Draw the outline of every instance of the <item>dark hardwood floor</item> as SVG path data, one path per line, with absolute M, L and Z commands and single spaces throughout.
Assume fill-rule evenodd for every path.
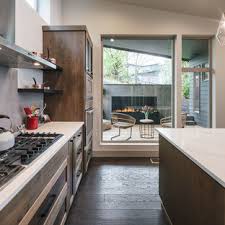
M 135 159 L 98 159 L 96 158 L 92 160 L 88 173 L 82 182 L 72 207 L 66 224 L 69 225 L 168 225 L 164 214 L 161 207 L 158 192 L 158 166 L 151 165 L 149 159 L 145 158 Z

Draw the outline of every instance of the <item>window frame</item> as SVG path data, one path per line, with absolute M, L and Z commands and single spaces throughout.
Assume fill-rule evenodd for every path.
M 209 110 L 208 122 L 209 128 L 212 128 L 212 78 L 214 71 L 212 65 L 212 54 L 213 56 L 212 49 L 212 44 L 213 38 L 216 36 L 212 35 L 182 35 L 182 41 L 186 39 L 201 40 L 208 40 L 208 63 L 205 63 L 209 65 L 208 66 L 207 68 L 202 66 L 204 64 L 202 64 L 198 67 L 182 67 L 182 74 L 183 72 L 194 73 L 200 73 L 200 77 L 199 82 L 200 87 L 201 87 L 202 75 L 204 73 L 208 73 L 208 80 L 203 80 L 209 82 L 209 106 L 208 110 Z M 198 104 L 201 105 L 201 99 Z M 200 112 L 200 106 L 199 107 L 199 114 Z M 181 47 L 181 52 L 182 50 L 182 45 Z M 197 113 L 198 113 L 198 111 L 194 112 Z
M 35 2 L 34 5 L 30 3 L 30 1 L 29 0 L 25 0 L 25 1 L 29 6 L 30 7 L 48 24 L 50 24 L 50 20 L 51 16 L 50 13 L 51 15 L 50 8 L 48 8 L 52 6 L 48 5 L 50 6 L 48 7 L 45 5 L 45 10 L 47 7 L 49 11 L 48 13 L 49 13 L 48 17 L 47 19 L 44 15 L 43 17 L 43 11 L 42 13 L 43 7 L 42 5 L 47 2 L 45 1 L 47 0 L 43 1 L 45 0 L 31 0 Z M 48 4 L 52 4 L 51 3 L 50 0 L 47 1 L 49 1 Z
M 103 39 L 107 38 L 111 38 L 130 39 L 148 39 L 146 38 L 153 39 L 163 39 L 167 40 L 169 39 L 171 40 L 172 58 L 172 92 L 171 101 L 172 127 L 174 127 L 175 123 L 175 47 L 176 35 L 135 35 L 111 34 L 102 34 L 101 37 L 101 93 L 103 93 L 103 80 L 104 82 L 103 75 L 103 66 L 104 68 L 103 60 L 104 52 L 103 54 L 104 47 L 103 43 Z M 103 94 L 101 94 L 101 112 L 100 117 L 101 123 L 100 121 L 100 126 L 101 136 L 100 145 L 115 145 L 115 144 L 119 146 L 122 145 L 131 145 L 135 143 L 146 144 L 146 145 L 159 143 L 157 142 L 159 141 L 153 141 L 149 142 L 148 140 L 139 141 L 141 140 L 129 141 L 113 141 L 115 140 L 109 141 L 104 141 L 103 138 Z
M 193 76 L 193 111 L 198 114 L 200 113 L 201 101 L 200 94 L 201 96 L 201 73 L 194 73 Z M 198 98 L 198 103 L 196 103 L 196 98 Z M 197 78 L 198 76 L 198 80 Z
M 32 2 L 30 0 L 26 0 L 27 4 L 35 11 L 38 12 L 38 8 L 39 0 L 32 0 L 34 3 L 34 5 L 30 3 Z

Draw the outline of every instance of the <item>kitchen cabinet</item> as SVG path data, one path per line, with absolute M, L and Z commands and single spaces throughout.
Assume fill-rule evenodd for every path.
M 86 39 L 86 72 L 90 75 L 92 76 L 93 74 L 93 48 L 91 40 L 89 36 L 89 34 Z
M 73 135 L 73 136 L 54 156 L 22 189 L 0 212 L 0 225 L 63 225 L 65 222 L 70 208 L 73 201 L 83 175 L 83 126 Z
M 46 54 L 49 52 L 51 57 L 55 58 L 56 61 L 64 68 L 57 80 L 49 72 L 44 75 L 44 82 L 47 81 L 53 85 L 57 90 L 63 90 L 63 94 L 51 96 L 47 95 L 44 96 L 44 100 L 47 105 L 46 111 L 50 116 L 53 121 L 84 121 L 85 124 L 84 129 L 84 141 L 85 153 L 83 156 L 84 160 L 83 167 L 87 170 L 92 154 L 92 144 L 93 122 L 93 95 L 92 91 L 93 87 L 93 45 L 86 26 L 43 26 L 43 53 Z M 76 180 L 79 180 L 80 173 L 78 169 Z
M 185 138 L 184 136 L 180 135 L 178 139 L 176 139 L 176 134 L 172 132 L 177 129 L 171 129 L 171 135 L 160 136 L 159 143 L 159 154 L 160 158 L 159 175 L 159 191 L 163 206 L 172 224 L 177 225 L 224 225 L 225 211 L 224 198 L 225 200 L 225 188 L 212 177 L 217 176 L 212 173 L 209 175 L 206 171 L 208 167 L 201 168 L 200 163 L 202 157 L 207 164 L 207 153 L 215 162 L 217 159 L 217 155 L 219 155 L 214 145 L 215 141 L 211 141 L 213 146 L 212 149 L 217 153 L 210 154 L 209 150 L 204 147 L 204 142 L 200 142 L 205 138 L 201 139 L 202 136 L 196 133 L 192 130 L 192 135 Z M 206 139 L 212 138 L 217 133 L 211 133 L 208 131 L 203 131 L 203 137 L 206 133 Z M 195 140 L 202 153 L 201 155 L 195 148 L 194 144 Z M 220 168 L 218 164 L 214 162 L 215 168 Z M 188 142 L 188 151 L 184 149 Z M 223 163 L 220 156 L 219 161 Z M 184 132 L 178 129 L 180 133 Z M 222 151 L 223 153 L 223 148 L 221 146 Z
M 68 198 L 67 204 L 67 208 L 70 208 L 72 204 L 78 188 L 81 180 L 83 176 L 83 129 L 80 129 L 76 135 L 71 139 L 69 143 L 68 160 L 68 184 L 69 182 L 68 189 L 68 194 L 67 198 Z

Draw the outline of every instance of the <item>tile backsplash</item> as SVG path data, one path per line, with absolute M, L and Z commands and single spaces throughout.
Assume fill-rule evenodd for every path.
M 35 93 L 18 93 L 17 91 L 18 87 L 23 87 L 26 85 L 32 85 L 32 77 L 36 78 L 38 82 L 42 83 L 42 72 L 35 70 L 12 69 L 0 67 L 0 114 L 4 114 L 8 115 L 12 119 L 13 127 L 15 127 L 23 123 L 24 117 L 23 107 L 28 106 L 35 105 L 39 107 L 43 107 L 43 95 Z M 9 123 L 4 120 L 0 121 L 0 126 L 6 127 Z

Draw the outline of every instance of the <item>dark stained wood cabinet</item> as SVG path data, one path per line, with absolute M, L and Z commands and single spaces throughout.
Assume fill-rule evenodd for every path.
M 43 52 L 45 56 L 49 56 L 51 58 L 55 58 L 58 64 L 64 69 L 59 73 L 57 77 L 50 71 L 44 73 L 44 80 L 53 90 L 62 90 L 64 94 L 52 96 L 45 95 L 44 100 L 47 105 L 46 111 L 50 116 L 53 121 L 84 121 L 85 124 L 84 129 L 84 153 L 83 157 L 84 161 L 83 166 L 86 173 L 92 155 L 92 141 L 93 119 L 93 95 L 92 91 L 93 75 L 93 45 L 89 34 L 87 30 L 86 26 L 43 26 Z
M 159 181 L 159 191 L 162 202 L 173 225 L 225 225 L 225 189 L 210 176 L 173 145 L 160 135 L 159 156 L 160 154 Z
M 83 143 L 83 128 L 81 128 L 74 137 L 70 140 L 69 144 L 68 157 L 68 175 L 67 173 L 68 179 L 68 189 L 67 202 L 67 206 L 68 210 L 70 208 L 72 204 L 81 180 L 83 176 L 84 172 L 83 167 L 83 156 L 84 152 Z M 78 173 L 79 171 L 79 175 L 78 177 Z
M 68 215 L 70 208 L 72 204 L 83 174 L 83 156 L 84 152 L 83 145 L 83 125 L 73 136 L 70 141 L 65 144 L 46 164 L 25 186 L 0 212 L 0 225 L 64 225 Z
M 35 224 L 44 225 L 53 224 L 59 212 L 61 207 L 66 200 L 68 185 L 66 176 L 67 172 L 67 164 L 68 148 L 68 144 L 66 144 L 57 153 L 30 181 L 11 201 L 4 209 L 0 211 L 0 225 L 31 225 Z M 66 207 L 63 213 L 64 217 L 67 213 Z
M 50 87 L 56 89 L 63 90 L 63 94 L 59 96 L 45 96 L 45 101 L 47 104 L 47 111 L 50 115 L 53 121 L 85 121 L 86 84 L 86 74 L 92 75 L 92 43 L 89 35 L 86 26 L 43 26 L 43 52 L 45 56 L 49 54 L 50 58 L 55 58 L 57 62 L 63 69 L 63 70 L 57 78 L 50 72 L 46 72 L 44 76 L 44 81 L 47 82 Z

